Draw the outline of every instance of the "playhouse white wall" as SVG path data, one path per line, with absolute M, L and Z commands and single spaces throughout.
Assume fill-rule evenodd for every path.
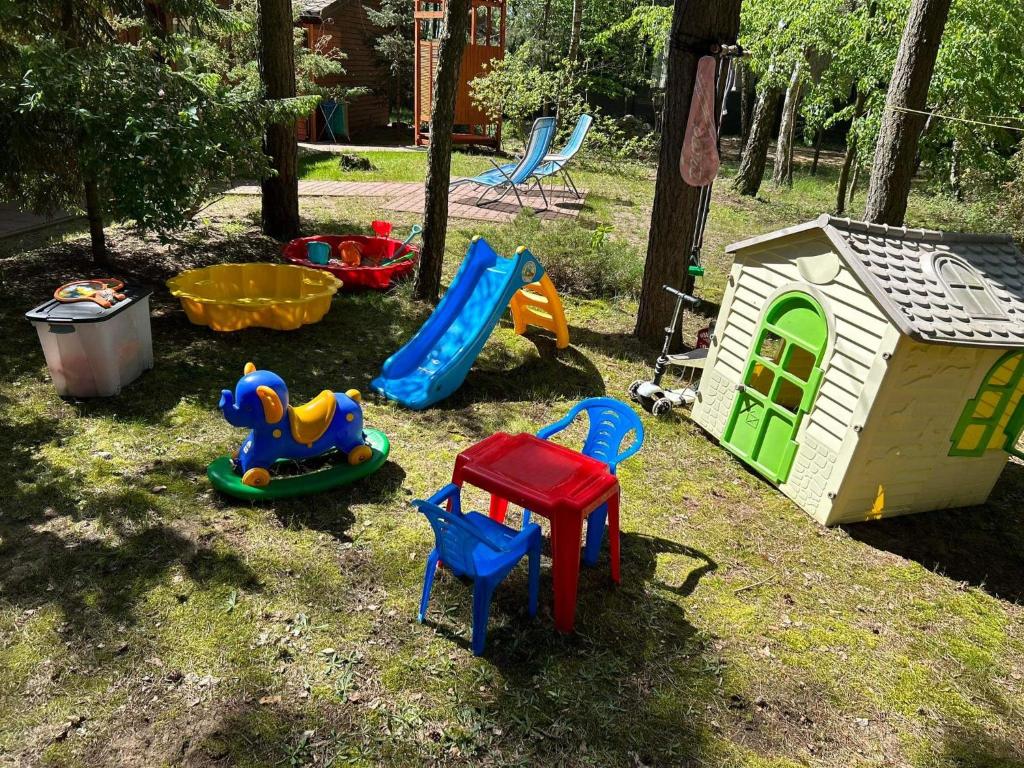
M 889 362 L 884 384 L 872 408 L 825 522 L 834 524 L 984 503 L 1006 464 L 1008 453 L 991 449 L 979 457 L 949 456 L 954 428 L 967 401 L 973 397 L 992 366 L 1006 350 L 920 343 L 903 336 Z
M 833 505 L 887 369 L 889 359 L 901 338 L 873 299 L 835 252 L 832 244 L 819 229 L 752 246 L 736 252 L 697 399 L 693 409 L 693 419 L 717 439 L 722 438 L 755 336 L 761 315 L 775 297 L 792 289 L 812 294 L 829 318 L 830 339 L 823 366 L 823 380 L 812 410 L 804 417 L 797 438 L 799 445 L 789 477 L 780 490 L 821 523 L 834 524 Z

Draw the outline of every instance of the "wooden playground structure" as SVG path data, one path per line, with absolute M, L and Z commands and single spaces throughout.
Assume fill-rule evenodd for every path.
M 484 112 L 473 105 L 470 95 L 469 82 L 484 73 L 488 62 L 504 58 L 506 23 L 506 0 L 472 0 L 469 38 L 461 61 L 455 112 L 453 141 L 457 143 L 496 146 L 500 144 L 501 122 L 491 120 Z M 438 58 L 439 36 L 443 22 L 444 0 L 412 0 L 415 4 L 414 101 L 414 129 L 416 146 L 429 143 L 434 77 Z

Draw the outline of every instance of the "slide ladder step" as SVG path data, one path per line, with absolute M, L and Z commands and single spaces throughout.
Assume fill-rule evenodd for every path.
M 569 346 L 569 332 L 561 300 L 553 283 L 545 273 L 539 281 L 529 284 L 515 293 L 510 302 L 515 332 L 521 335 L 525 334 L 527 327 L 532 325 L 552 332 L 556 338 L 556 347 L 560 350 Z

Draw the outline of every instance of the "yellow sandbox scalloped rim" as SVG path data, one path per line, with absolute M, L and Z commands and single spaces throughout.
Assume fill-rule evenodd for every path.
M 292 265 L 265 263 L 243 263 L 239 264 L 220 264 L 188 271 L 166 281 L 171 294 L 180 299 L 187 316 L 193 324 L 210 326 L 214 330 L 226 332 L 255 326 L 283 330 L 290 330 L 320 321 L 330 308 L 332 298 L 343 282 L 329 272 Z M 204 295 L 201 284 L 216 282 L 218 272 L 235 273 L 231 281 L 266 283 L 267 296 L 229 298 Z M 305 296 L 273 295 L 273 291 L 278 288 L 278 277 L 284 274 L 281 270 L 300 270 L 302 284 L 315 290 Z

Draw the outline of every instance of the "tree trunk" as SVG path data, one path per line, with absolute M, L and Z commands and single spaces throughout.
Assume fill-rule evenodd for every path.
M 568 52 L 568 58 L 570 62 L 576 62 L 579 56 L 579 48 L 581 35 L 584 6 L 584 0 L 573 0 L 572 11 L 572 19 Z
M 950 162 L 949 183 L 956 199 L 962 202 L 964 198 L 962 184 L 962 180 L 960 156 L 960 143 L 958 139 L 954 139 L 950 151 Z
M 913 0 L 889 87 L 871 174 L 865 217 L 868 222 L 900 226 L 904 221 L 913 171 L 913 164 L 919 138 L 925 123 L 925 115 L 904 110 L 924 110 L 937 54 L 952 0 Z
M 740 95 L 741 149 L 746 146 L 750 133 L 754 108 L 756 100 L 755 78 L 752 70 L 747 62 L 741 59 L 738 63 L 738 70 L 740 81 Z
M 816 176 L 818 168 L 824 135 L 824 128 L 819 128 L 816 132 L 812 165 L 810 171 L 810 176 Z
M 543 8 L 540 35 L 541 33 L 541 72 L 547 72 L 550 53 L 550 22 L 551 6 L 552 0 L 545 0 Z M 541 108 L 541 115 L 545 117 L 549 116 L 549 104 L 547 99 L 544 99 Z
M 858 153 L 857 138 L 854 132 L 857 122 L 862 117 L 866 104 L 866 93 L 858 89 L 855 99 L 854 114 L 846 141 L 846 150 L 837 188 L 836 212 L 838 216 L 846 212 L 848 188 L 852 169 Z
M 264 129 L 263 149 L 275 174 L 262 181 L 262 203 L 261 210 L 262 232 L 278 240 L 285 241 L 299 236 L 299 220 L 296 131 L 294 121 L 289 119 L 285 122 L 269 123 Z M 266 100 L 286 99 L 296 97 L 296 90 L 292 31 L 293 21 L 290 0 L 259 0 L 258 9 L 259 43 L 259 67 Z
M 765 87 L 759 95 L 753 115 L 749 137 L 744 148 L 738 172 L 732 184 L 733 188 L 742 195 L 753 196 L 757 194 L 763 179 L 771 136 L 780 97 L 779 89 L 772 87 Z
M 792 158 L 797 109 L 800 97 L 800 80 L 801 66 L 799 62 L 793 69 L 789 85 L 786 91 L 783 105 L 782 120 L 776 146 L 775 162 L 773 172 L 773 182 L 775 186 L 792 186 Z
M 88 175 L 83 178 L 84 193 L 86 210 L 90 233 L 92 255 L 96 265 L 105 267 L 109 265 L 109 260 L 105 240 L 102 208 L 99 197 L 98 189 L 95 179 Z
M 439 44 L 438 59 L 434 83 L 434 99 L 431 112 L 427 178 L 425 184 L 424 216 L 419 270 L 415 281 L 413 293 L 415 298 L 432 302 L 438 301 L 446 238 L 453 129 L 459 69 L 468 34 L 469 22 L 470 0 L 448 0 Z
M 739 29 L 740 0 L 675 0 L 667 67 L 665 112 L 646 260 L 635 333 L 644 340 L 654 340 L 661 336 L 672 312 L 674 298 L 662 289 L 662 285 L 685 286 L 688 259 L 680 253 L 687 253 L 697 224 L 700 189 L 686 184 L 680 176 L 679 165 L 684 136 L 701 48 L 716 42 L 734 43 Z
M 857 191 L 860 173 L 862 165 L 860 162 L 856 162 L 854 165 L 847 202 L 847 208 L 852 208 L 854 203 L 855 196 Z
M 846 151 L 837 187 L 836 208 L 836 213 L 841 216 L 846 213 L 848 190 L 851 177 L 851 173 L 857 156 L 857 148 L 855 138 L 848 138 Z

